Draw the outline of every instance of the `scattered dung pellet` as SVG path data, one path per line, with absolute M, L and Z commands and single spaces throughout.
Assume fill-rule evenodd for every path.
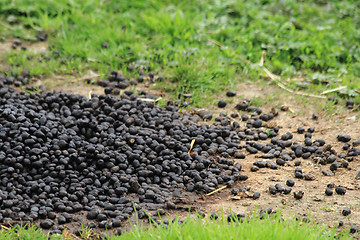
M 254 200 L 261 198 L 260 197 L 260 193 L 259 192 L 255 192 L 252 197 Z
M 335 184 L 332 182 L 326 185 L 328 186 L 326 187 L 331 188 L 335 188 Z
M 50 229 L 54 224 L 54 222 L 50 220 L 45 220 L 40 222 L 40 227 L 44 229 Z
M 277 183 L 278 184 L 275 184 L 276 191 L 280 193 L 283 191 L 283 186 L 282 188 L 281 184 Z
M 353 147 L 355 147 L 360 146 L 360 139 L 357 140 L 352 143 Z M 343 149 L 346 150 L 348 149 Z
M 341 219 L 338 223 L 338 227 L 342 227 L 344 224 L 344 223 Z
M 328 101 L 332 102 L 335 106 L 336 105 L 338 104 L 338 99 L 334 97 L 330 97 L 329 96 Z
M 210 219 L 215 220 L 217 220 L 219 216 L 217 215 L 219 214 L 213 213 L 210 215 Z
M 328 188 L 325 190 L 325 194 L 328 196 L 332 196 L 333 194 L 333 190 L 329 188 Z
M 248 107 L 248 102 L 244 100 L 244 101 L 239 102 L 235 107 L 235 109 L 237 109 L 239 111 L 246 111 Z
M 256 128 L 260 128 L 262 125 L 262 120 L 258 119 L 253 123 L 253 127 Z
M 342 211 L 342 215 L 345 216 L 347 216 L 351 214 L 351 210 L 348 208 L 344 208 Z
M 244 114 L 241 115 L 242 122 L 243 121 L 247 121 L 249 118 L 249 116 L 244 113 Z
M 292 189 L 291 187 L 285 187 L 283 191 L 283 195 L 284 193 L 286 195 L 291 193 Z
M 318 113 L 313 113 L 312 116 L 313 121 L 314 120 L 318 120 L 319 116 Z
M 298 160 L 294 162 L 295 167 L 296 166 L 300 166 L 301 164 L 301 160 Z
M 309 127 L 307 130 L 307 132 L 312 133 L 316 130 L 315 129 L 314 127 Z
M 301 134 L 305 133 L 305 128 L 303 127 L 298 127 L 297 129 L 297 133 Z
M 353 109 L 354 105 L 354 101 L 352 99 L 348 99 L 346 102 L 346 107 L 349 109 Z
M 286 182 L 286 185 L 290 187 L 292 187 L 296 184 L 295 183 L 292 179 L 288 179 Z
M 270 186 L 269 189 L 269 193 L 273 195 L 274 195 L 278 192 L 275 186 Z
M 226 96 L 228 97 L 232 97 L 236 96 L 236 92 L 234 91 L 227 91 Z
M 285 160 L 284 160 L 280 158 L 279 157 L 276 161 L 276 164 L 280 166 L 284 166 L 285 164 Z
M 308 223 L 310 222 L 310 218 L 307 216 L 303 218 L 303 222 Z
M 259 170 L 259 167 L 255 166 L 251 166 L 250 170 L 253 172 L 255 172 Z
M 303 176 L 302 172 L 296 171 L 295 174 L 295 178 L 302 179 L 303 179 L 304 176 Z
M 350 229 L 350 233 L 354 233 L 358 232 L 358 226 L 354 224 L 353 224 Z
M 203 218 L 207 217 L 206 216 L 206 215 L 203 211 L 199 211 L 197 212 L 198 216 L 199 216 Z
M 220 100 L 217 105 L 218 105 L 219 108 L 223 108 L 226 107 L 227 103 L 226 101 L 222 100 Z
M 229 115 L 233 118 L 238 118 L 239 116 L 239 114 L 237 113 L 231 113 L 231 115 Z
M 351 136 L 349 135 L 343 135 L 339 134 L 337 137 L 338 141 L 343 142 L 349 142 L 351 140 Z
M 341 195 L 345 195 L 346 191 L 347 190 L 343 187 L 336 187 L 335 190 L 337 194 Z

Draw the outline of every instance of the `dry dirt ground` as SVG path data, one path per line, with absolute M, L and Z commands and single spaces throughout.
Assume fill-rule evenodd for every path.
M 284 217 L 292 218 L 296 215 L 303 217 L 307 216 L 311 219 L 331 227 L 336 226 L 339 220 L 343 220 L 345 228 L 355 223 L 360 226 L 360 180 L 355 179 L 356 174 L 360 171 L 359 157 L 351 163 L 347 169 L 341 168 L 336 171 L 334 176 L 323 176 L 322 169 L 329 170 L 329 165 L 324 166 L 315 164 L 311 158 L 305 160 L 301 159 L 301 167 L 304 173 L 312 173 L 315 178 L 314 182 L 294 178 L 295 161 L 289 162 L 284 166 L 274 170 L 263 168 L 256 172 L 251 172 L 250 168 L 253 162 L 259 160 L 260 154 L 246 156 L 244 160 L 238 160 L 243 166 L 242 173 L 248 175 L 248 180 L 237 183 L 234 187 L 240 188 L 247 187 L 249 195 L 259 191 L 261 195 L 257 201 L 245 196 L 234 199 L 230 189 L 224 189 L 210 196 L 181 192 L 178 198 L 178 207 L 183 209 L 179 211 L 171 211 L 167 212 L 171 218 L 175 215 L 187 216 L 189 207 L 209 213 L 217 212 L 221 214 L 222 210 L 226 214 L 230 212 L 248 214 L 255 210 L 271 208 L 276 211 L 281 211 Z M 252 99 L 258 97 L 271 99 L 260 107 L 267 114 L 274 106 L 280 114 L 266 124 L 280 127 L 279 136 L 287 132 L 292 132 L 296 141 L 303 142 L 304 136 L 296 133 L 297 127 L 302 126 L 306 128 L 314 127 L 313 139 L 323 139 L 339 153 L 343 152 L 342 148 L 343 143 L 338 142 L 336 138 L 338 134 L 349 134 L 353 140 L 360 139 L 360 129 L 359 112 L 348 110 L 343 106 L 338 106 L 331 114 L 321 111 L 320 104 L 324 105 L 325 100 L 313 98 L 300 98 L 284 91 L 273 85 L 265 84 L 260 85 L 250 82 L 241 83 L 236 87 L 237 97 L 231 99 L 225 97 L 225 92 L 221 98 L 226 99 L 230 102 L 225 109 L 220 109 L 215 106 L 209 108 L 216 117 L 221 111 L 230 114 L 235 111 L 234 107 L 240 99 Z M 95 85 L 85 84 L 82 77 L 71 81 L 56 81 L 63 76 L 54 76 L 46 80 L 40 80 L 34 84 L 40 85 L 42 82 L 49 86 L 47 90 L 59 89 L 71 93 L 77 93 L 88 97 L 89 93 L 102 94 L 103 88 Z M 304 197 L 300 200 L 296 200 L 292 193 L 288 195 L 281 194 L 271 195 L 268 190 L 269 186 L 279 183 L 284 187 L 287 179 L 293 179 L 296 183 L 293 188 L 293 192 L 301 190 L 305 192 Z M 325 196 L 326 184 L 334 182 L 336 186 L 344 186 L 347 190 L 346 194 L 342 196 L 335 193 L 331 196 Z M 135 90 L 144 90 L 167 99 L 166 93 L 139 84 Z M 341 212 L 344 207 L 348 207 L 352 210 L 349 216 L 342 216 Z M 282 112 L 279 108 L 280 104 L 288 106 L 290 110 Z M 315 112 L 319 112 L 319 120 L 313 120 L 311 115 Z M 1 44 L 0 49 L 10 49 L 10 45 Z M 243 129 L 246 124 L 237 119 Z M 46 82 L 52 82 L 54 79 L 56 84 L 46 84 Z M 81 223 L 74 223 L 74 229 L 78 225 Z
M 255 161 L 262 160 L 258 158 L 262 153 L 248 156 L 242 160 L 238 160 L 243 166 L 242 172 L 250 178 L 246 181 L 237 183 L 234 188 L 247 188 L 250 196 L 255 192 L 261 192 L 261 198 L 257 200 L 244 196 L 234 198 L 230 189 L 224 189 L 210 196 L 203 195 L 201 196 L 185 192 L 178 199 L 178 211 L 167 211 L 170 217 L 177 215 L 185 217 L 188 213 L 188 207 L 210 213 L 214 212 L 227 214 L 231 212 L 248 214 L 255 210 L 271 208 L 275 211 L 281 211 L 284 217 L 292 218 L 296 216 L 307 217 L 319 223 L 325 224 L 330 227 L 337 226 L 340 219 L 344 222 L 344 227 L 348 227 L 354 224 L 360 225 L 360 180 L 355 179 L 356 174 L 360 171 L 360 159 L 354 160 L 347 169 L 341 168 L 336 171 L 334 176 L 323 176 L 322 170 L 329 170 L 329 165 L 324 165 L 315 164 L 311 158 L 305 160 L 301 158 L 301 166 L 295 166 L 293 161 L 276 170 L 262 168 L 256 172 L 251 172 L 250 168 Z M 272 102 L 265 103 L 261 108 L 266 114 L 274 107 L 283 104 L 289 107 L 289 111 L 282 111 L 277 107 L 279 115 L 266 124 L 280 127 L 279 136 L 287 132 L 293 132 L 295 141 L 304 142 L 304 136 L 296 133 L 297 127 L 302 126 L 306 128 L 315 127 L 312 139 L 324 139 L 327 144 L 331 144 L 338 154 L 346 151 L 342 150 L 343 143 L 338 142 L 336 138 L 338 134 L 349 134 L 353 140 L 360 139 L 360 130 L 359 113 L 354 111 L 346 110 L 344 106 L 340 106 L 330 116 L 320 112 L 318 120 L 312 120 L 312 113 L 319 111 L 318 102 L 327 100 L 309 99 L 307 104 L 300 103 L 298 98 L 280 90 L 276 86 L 268 85 L 260 88 L 256 83 L 240 83 L 236 89 L 238 96 L 224 109 L 220 109 L 215 106 L 209 109 L 217 116 L 221 112 L 232 113 L 238 100 L 243 98 L 250 99 L 261 96 L 266 98 L 281 93 L 280 97 Z M 279 194 L 271 195 L 268 190 L 269 186 L 279 183 L 285 188 L 287 179 L 293 179 L 296 183 L 293 188 L 293 192 L 301 190 L 305 192 L 303 199 L 297 201 L 292 194 L 287 195 Z M 90 91 L 102 95 L 103 89 L 97 86 L 80 83 L 75 83 L 74 85 L 58 86 L 57 89 L 87 96 Z M 325 196 L 325 190 L 332 181 L 335 185 L 347 188 L 346 194 L 342 196 L 335 193 L 331 196 Z M 294 170 L 298 167 L 302 167 L 304 174 L 311 173 L 315 178 L 314 182 L 294 178 Z M 144 90 L 166 98 L 166 94 L 158 90 L 152 90 L 143 86 L 136 86 L 136 90 Z M 350 208 L 352 212 L 349 216 L 343 216 L 341 212 L 344 207 Z M 243 129 L 246 124 L 237 119 L 233 119 L 239 121 Z M 156 208 L 152 213 L 156 215 Z

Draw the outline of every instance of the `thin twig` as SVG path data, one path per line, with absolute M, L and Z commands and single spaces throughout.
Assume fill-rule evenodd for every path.
M 324 96 L 317 95 L 311 94 L 295 91 L 291 89 L 288 88 L 281 83 L 276 81 L 276 84 L 283 89 L 291 93 L 303 96 L 305 96 L 317 98 L 326 99 L 326 97 Z
M 195 139 L 194 138 L 191 142 L 189 152 L 188 150 L 188 155 L 190 155 L 192 149 L 195 143 Z
M 266 52 L 264 51 L 266 50 L 263 50 L 261 56 L 259 64 L 261 66 L 263 66 L 264 62 L 264 56 Z
M 6 229 L 4 230 L 9 230 L 9 228 L 1 224 L 0 223 L 0 227 Z
M 156 102 L 162 99 L 162 97 L 160 97 L 158 98 L 154 100 L 155 99 L 145 98 L 138 98 L 139 100 L 147 102 Z
M 348 88 L 345 86 L 340 86 L 340 87 L 333 89 L 327 90 L 322 92 L 321 94 L 325 94 L 337 91 Z
M 224 189 L 228 186 L 224 186 L 211 192 L 205 195 L 209 196 Z

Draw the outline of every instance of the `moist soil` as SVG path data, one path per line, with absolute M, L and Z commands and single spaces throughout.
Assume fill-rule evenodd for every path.
M 210 196 L 188 192 L 182 189 L 173 190 L 173 198 L 176 205 L 176 210 L 165 210 L 167 216 L 162 216 L 163 219 L 172 218 L 178 215 L 182 218 L 187 216 L 190 211 L 202 211 L 209 214 L 216 212 L 220 214 L 227 214 L 231 212 L 250 214 L 254 211 L 258 212 L 262 209 L 270 208 L 274 211 L 281 211 L 284 218 L 307 217 L 316 222 L 331 227 L 337 226 L 339 220 L 343 220 L 345 229 L 353 224 L 360 225 L 360 180 L 354 179 L 360 170 L 359 156 L 350 163 L 348 168 L 340 168 L 336 170 L 334 176 L 324 176 L 321 170 L 329 170 L 329 165 L 315 164 L 312 158 L 305 159 L 299 158 L 289 162 L 275 170 L 267 168 L 261 168 L 256 172 L 251 172 L 250 169 L 254 162 L 260 160 L 261 153 L 251 155 L 244 151 L 247 155 L 245 159 L 234 160 L 242 164 L 242 174 L 246 174 L 249 178 L 245 181 L 238 182 L 231 188 L 224 189 Z M 208 108 L 215 117 L 222 113 L 230 114 L 236 111 L 234 107 L 242 99 L 252 99 L 258 97 L 265 99 L 275 95 L 279 97 L 260 106 L 265 114 L 275 110 L 279 115 L 265 124 L 269 127 L 279 126 L 278 137 L 290 131 L 294 136 L 293 140 L 303 144 L 304 138 L 303 134 L 297 134 L 296 129 L 301 126 L 305 128 L 314 127 L 315 131 L 312 135 L 312 139 L 323 139 L 327 144 L 331 144 L 338 154 L 344 152 L 342 148 L 344 143 L 337 141 L 337 134 L 350 135 L 353 141 L 360 139 L 359 111 L 346 110 L 345 106 L 338 106 L 330 115 L 326 111 L 318 112 L 319 116 L 317 120 L 312 120 L 312 113 L 319 111 L 318 103 L 323 103 L 327 100 L 312 98 L 300 98 L 283 91 L 273 85 L 267 84 L 263 87 L 251 82 L 237 84 L 235 89 L 237 96 L 230 98 L 224 93 L 217 98 L 215 102 L 221 99 L 229 100 L 227 106 L 222 109 L 217 108 L 217 103 Z M 47 90 L 59 90 L 70 93 L 76 93 L 88 97 L 92 94 L 103 94 L 103 88 L 96 85 L 86 84 L 83 80 L 70 82 L 56 80 L 63 76 L 54 76 L 49 79 L 34 81 L 36 86 L 53 80 L 57 83 L 49 86 Z M 280 184 L 285 188 L 287 179 L 293 179 L 296 183 L 289 195 L 279 194 L 271 195 L 268 190 L 270 185 Z M 73 219 L 81 216 L 82 222 L 74 221 L 66 226 L 71 233 L 80 229 L 82 224 L 87 225 L 86 212 L 75 213 Z M 337 186 L 346 187 L 346 195 L 339 195 L 335 193 L 331 196 L 325 196 L 325 190 L 331 181 Z M 142 90 L 165 99 L 170 99 L 165 93 L 145 84 L 140 84 L 135 87 L 136 90 Z M 294 170 L 298 167 L 303 169 L 303 174 L 310 173 L 316 178 L 312 181 L 294 178 Z M 42 43 L 29 45 L 28 50 L 41 51 L 48 43 Z M 150 214 L 156 218 L 158 205 L 149 203 L 148 209 Z M 11 49 L 11 41 L 0 44 L 0 54 L 4 53 L 4 49 Z M 245 193 L 235 196 L 231 192 L 232 188 L 247 189 Z M 293 192 L 304 191 L 304 197 L 300 200 L 295 200 Z M 348 216 L 343 216 L 341 212 L 344 207 L 350 208 L 352 213 Z M 245 127 L 246 123 L 237 118 L 231 119 L 240 123 L 241 128 Z M 256 200 L 251 198 L 254 192 L 258 192 L 262 195 Z M 287 105 L 288 111 L 279 110 L 281 105 Z M 129 222 L 123 222 L 123 228 L 130 228 Z M 136 222 L 134 213 L 129 221 Z M 300 166 L 295 166 L 296 160 L 301 160 Z M 191 109 L 186 111 L 192 113 L 195 111 Z M 206 124 L 213 124 L 211 120 Z

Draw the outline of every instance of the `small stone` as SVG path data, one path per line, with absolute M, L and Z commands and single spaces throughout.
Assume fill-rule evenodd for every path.
M 310 173 L 304 175 L 304 179 L 308 181 L 312 181 L 316 178 Z
M 322 170 L 322 174 L 325 176 L 334 176 L 334 173 L 329 170 Z

